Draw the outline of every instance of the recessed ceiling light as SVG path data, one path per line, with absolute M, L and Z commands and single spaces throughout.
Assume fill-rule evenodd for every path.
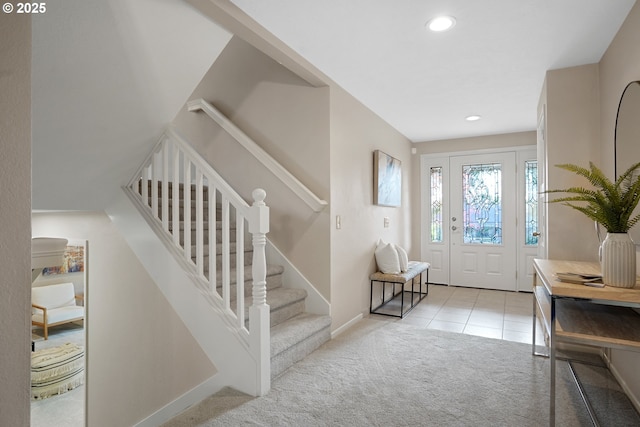
M 428 28 L 432 31 L 436 32 L 440 32 L 445 31 L 451 29 L 455 25 L 456 21 L 454 17 L 450 16 L 440 16 L 429 20 L 426 24 L 427 28 Z
M 477 115 L 470 115 L 465 118 L 465 120 L 470 121 L 476 121 L 481 119 L 481 116 Z

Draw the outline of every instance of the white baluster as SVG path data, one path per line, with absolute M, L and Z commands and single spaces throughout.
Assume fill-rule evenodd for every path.
M 183 196 L 184 203 L 183 204 L 183 219 L 184 225 L 183 230 L 184 252 L 184 256 L 187 261 L 191 261 L 191 179 L 191 162 L 185 155 L 184 162 Z
M 180 169 L 180 151 L 175 141 L 173 144 L 172 173 L 172 197 L 171 195 L 172 203 L 172 234 L 174 245 L 179 248 L 180 244 L 180 231 L 179 227 L 180 221 L 180 211 L 179 193 L 180 175 L 179 177 Z
M 255 189 L 252 194 L 254 202 L 251 208 L 251 215 L 249 223 L 249 230 L 252 234 L 253 250 L 253 263 L 252 267 L 253 277 L 253 303 L 250 309 L 250 342 L 252 350 L 259 363 L 259 371 L 257 389 L 257 394 L 262 395 L 268 392 L 270 388 L 270 316 L 269 307 L 266 303 L 266 257 L 265 253 L 266 235 L 269 231 L 269 209 L 264 202 L 267 193 L 261 189 Z
M 196 246 L 196 262 L 199 276 L 204 276 L 204 253 L 203 255 L 204 247 L 204 240 L 203 236 L 204 222 L 203 212 L 204 214 L 204 192 L 203 188 L 204 182 L 204 177 L 200 168 L 196 168 Z
M 222 263 L 221 267 L 222 277 L 222 294 L 224 306 L 226 309 L 230 309 L 230 244 L 229 246 L 230 238 L 229 204 L 229 199 L 223 196 L 221 201 L 222 211 L 222 243 L 221 247 Z
M 149 167 L 147 166 L 145 167 L 144 167 L 142 171 L 141 190 L 141 198 L 143 203 L 145 207 L 149 207 Z
M 238 326 L 241 328 L 245 328 L 245 306 L 244 283 L 244 218 L 238 209 L 236 209 L 236 297 L 236 311 L 238 318 Z
M 165 139 L 162 144 L 162 180 L 161 184 L 162 188 L 161 195 L 161 202 L 162 222 L 163 228 L 167 233 L 169 230 L 169 217 L 168 213 L 169 199 L 168 195 L 169 169 L 169 159 L 170 153 L 169 140 Z
M 158 217 L 158 191 L 159 173 L 158 168 L 159 170 L 159 162 L 158 158 L 159 154 L 156 150 L 152 156 L 151 171 L 152 176 L 151 195 L 151 209 L 153 217 L 157 219 Z
M 216 246 L 217 240 L 216 234 L 217 228 L 217 192 L 216 187 L 212 185 L 211 181 L 209 181 L 208 191 L 209 203 L 209 237 L 208 241 L 209 251 L 209 284 L 211 292 L 217 292 L 217 244 Z

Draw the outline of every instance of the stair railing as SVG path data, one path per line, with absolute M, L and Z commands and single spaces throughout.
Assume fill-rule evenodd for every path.
M 315 212 L 321 212 L 328 203 L 317 196 L 307 187 L 248 136 L 220 111 L 204 99 L 200 98 L 187 102 L 188 111 L 193 112 L 202 111 L 213 120 L 248 151 L 300 198 Z
M 125 189 L 149 221 L 155 227 L 163 241 L 190 273 L 196 283 L 212 296 L 212 300 L 223 313 L 225 319 L 258 363 L 258 395 L 266 393 L 270 387 L 270 328 L 269 307 L 266 303 L 266 234 L 269 230 L 269 209 L 264 202 L 266 194 L 261 188 L 252 192 L 253 202 L 251 206 L 230 187 L 224 180 L 192 147 L 175 129 L 169 127 Z M 253 254 L 252 261 L 252 303 L 248 312 L 248 328 L 245 304 L 244 276 L 245 256 L 245 229 L 252 235 Z M 235 269 L 235 286 L 232 286 L 232 277 Z M 235 296 L 236 305 L 232 307 L 231 302 Z M 235 245 L 235 254 L 231 251 Z

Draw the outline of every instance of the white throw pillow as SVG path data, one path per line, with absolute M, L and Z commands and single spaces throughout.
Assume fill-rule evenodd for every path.
M 380 271 L 386 274 L 396 274 L 400 273 L 400 263 L 398 253 L 395 248 L 392 244 L 386 244 L 382 241 L 380 241 L 376 249 L 375 254 L 376 262 Z
M 408 269 L 408 256 L 405 250 L 401 247 L 395 244 L 395 248 L 398 254 L 400 266 L 400 270 L 405 273 Z

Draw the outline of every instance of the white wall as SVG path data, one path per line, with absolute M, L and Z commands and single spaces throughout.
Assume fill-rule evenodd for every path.
M 631 81 L 640 80 L 640 16 L 640 3 L 636 3 L 617 35 L 605 53 L 599 65 L 600 81 L 600 124 L 601 156 L 603 167 L 613 178 L 613 171 L 614 159 L 613 155 L 615 120 L 619 100 L 626 85 Z M 640 400 L 640 357 L 638 353 L 615 350 L 611 354 L 613 369 L 617 370 L 628 388 L 639 402 Z
M 330 223 L 328 231 L 331 235 L 331 281 L 332 329 L 335 330 L 363 313 L 368 314 L 370 288 L 369 275 L 376 270 L 374 255 L 375 244 L 379 238 L 403 246 L 414 260 L 419 252 L 419 245 L 414 248 L 412 244 L 412 227 L 411 208 L 416 201 L 414 195 L 419 191 L 412 186 L 411 178 L 412 164 L 410 154 L 411 142 L 340 88 L 331 87 L 331 178 Z M 373 152 L 376 148 L 402 161 L 402 206 L 397 208 L 373 205 Z M 341 230 L 335 227 L 336 215 L 341 217 Z M 384 228 L 384 217 L 389 217 L 390 227 Z
M 0 269 L 2 276 L 0 283 L 0 375 L 0 425 L 13 426 L 28 426 L 30 418 L 30 291 L 31 227 L 30 223 L 31 203 L 31 90 L 30 86 L 31 64 L 31 20 L 29 16 L 1 13 L 0 18 L 0 127 L 0 233 Z
M 548 71 L 546 77 L 546 123 L 547 189 L 562 189 L 574 186 L 588 186 L 588 182 L 575 174 L 555 167 L 556 164 L 571 163 L 587 167 L 590 161 L 600 166 L 600 145 L 598 68 L 597 64 Z M 562 205 L 553 203 L 548 205 L 547 245 L 549 258 L 573 260 L 598 261 L 598 241 L 594 223 L 578 211 Z
M 238 37 L 233 37 L 216 62 L 207 73 L 189 99 L 202 98 L 211 103 L 321 199 L 329 199 L 329 89 L 313 87 L 281 65 Z M 270 230 L 268 238 L 305 276 L 326 299 L 330 298 L 328 210 L 316 213 L 207 116 L 203 113 L 192 113 L 183 108 L 174 121 L 177 128 L 241 196 L 250 203 L 252 191 L 259 186 L 267 192 L 266 202 L 270 209 Z
M 211 377 L 216 370 L 107 216 L 101 212 L 86 213 L 33 213 L 32 225 L 34 236 L 64 237 L 70 240 L 88 240 L 87 283 L 85 299 L 87 310 L 87 361 L 88 423 L 93 426 L 133 425 Z

